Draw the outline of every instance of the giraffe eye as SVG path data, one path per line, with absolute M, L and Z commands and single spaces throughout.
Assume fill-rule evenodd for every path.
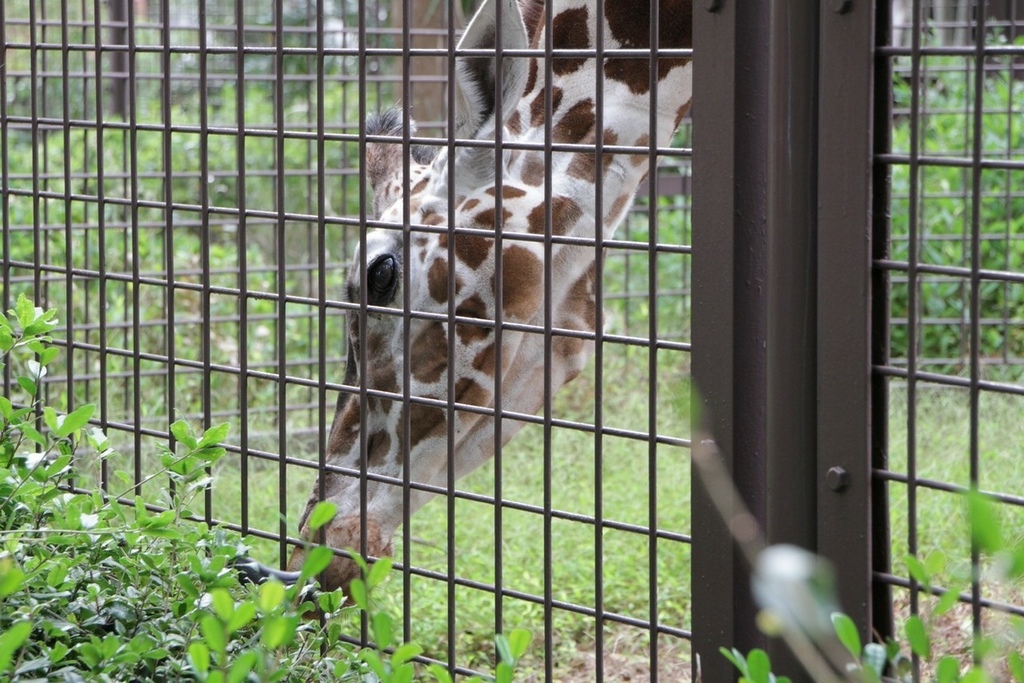
M 398 263 L 392 255 L 383 255 L 374 260 L 369 266 L 367 273 L 369 287 L 368 292 L 368 302 L 373 305 L 384 305 L 390 303 L 396 289 L 398 280 Z

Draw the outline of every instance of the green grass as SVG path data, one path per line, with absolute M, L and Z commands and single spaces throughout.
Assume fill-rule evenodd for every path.
M 913 413 L 908 404 L 906 387 L 893 388 L 890 415 L 889 470 L 908 475 L 909 432 L 908 415 L 916 415 L 915 461 L 917 478 L 970 487 L 970 399 L 967 391 L 923 385 L 918 390 Z M 920 486 L 916 488 L 917 555 L 922 558 L 935 555 L 934 584 L 966 590 L 970 571 L 970 535 L 965 501 L 959 495 Z M 979 399 L 978 444 L 979 488 L 986 492 L 1019 496 L 1021 492 L 1020 455 L 1024 450 L 1024 397 L 983 392 Z M 894 573 L 906 575 L 903 559 L 909 552 L 910 508 L 908 485 L 892 482 L 889 486 Z M 1004 537 L 1009 544 L 1024 541 L 1024 508 L 1001 504 L 998 508 Z M 1018 605 L 1024 592 L 1024 585 L 1008 585 L 983 579 L 982 596 Z

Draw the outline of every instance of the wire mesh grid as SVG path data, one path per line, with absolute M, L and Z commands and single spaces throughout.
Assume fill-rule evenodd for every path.
M 442 136 L 445 126 L 445 84 L 454 31 L 472 8 L 449 3 L 289 0 L 267 1 L 28 0 L 1 5 L 0 35 L 5 50 L 0 91 L 0 149 L 3 159 L 3 306 L 7 310 L 21 292 L 60 312 L 63 359 L 45 377 L 46 401 L 57 407 L 96 403 L 96 421 L 122 455 L 99 466 L 82 462 L 78 486 L 139 493 L 158 505 L 161 480 L 150 480 L 158 444 L 175 445 L 167 424 L 181 416 L 201 428 L 227 421 L 229 454 L 196 516 L 246 533 L 257 558 L 285 563 L 329 433 L 335 393 L 342 390 L 346 352 L 345 272 L 364 230 L 360 146 L 365 114 L 396 102 L 410 102 L 422 136 Z M 590 679 L 652 669 L 671 681 L 688 673 L 688 482 L 689 224 L 689 154 L 674 154 L 663 160 L 614 239 L 604 241 L 603 330 L 598 357 L 499 457 L 407 521 L 394 550 L 404 580 L 393 580 L 382 599 L 403 617 L 404 632 L 458 672 L 488 666 L 491 632 L 520 625 L 544 635 L 536 656 L 539 675 Z M 689 147 L 685 126 L 677 144 Z
M 876 169 L 891 176 L 888 252 L 874 267 L 888 276 L 889 357 L 875 368 L 876 380 L 889 387 L 888 465 L 875 474 L 889 483 L 893 568 L 879 580 L 895 587 L 897 622 L 919 614 L 935 624 L 935 636 L 947 653 L 967 652 L 976 633 L 996 638 L 1007 630 L 1007 614 L 1022 614 L 1022 586 L 989 578 L 992 558 L 981 552 L 969 529 L 961 492 L 976 487 L 995 496 L 1006 539 L 1018 539 L 1024 531 L 1024 507 L 1017 461 L 1024 443 L 1024 385 L 1022 379 L 1024 292 L 1024 48 L 1024 8 L 1018 3 L 895 3 L 893 47 L 883 48 L 882 78 L 891 78 L 892 102 L 889 151 L 877 159 Z M 931 586 L 959 592 L 960 603 L 945 615 L 934 614 L 935 598 L 903 560 L 908 554 L 920 558 L 931 574 Z M 915 661 L 915 677 L 933 665 Z

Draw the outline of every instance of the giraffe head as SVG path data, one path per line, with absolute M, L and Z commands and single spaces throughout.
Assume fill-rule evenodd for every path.
M 651 69 L 650 58 L 606 57 L 602 63 L 603 97 L 595 98 L 599 62 L 592 56 L 555 58 L 547 69 L 542 57 L 459 56 L 454 80 L 453 136 L 460 144 L 444 146 L 436 155 L 402 146 L 403 116 L 395 109 L 369 121 L 365 171 L 372 187 L 375 218 L 386 226 L 369 232 L 349 268 L 346 300 L 361 307 L 347 314 L 348 358 L 344 384 L 366 390 L 341 393 L 327 446 L 326 461 L 347 472 L 328 472 L 321 488 L 339 511 L 325 530 L 326 544 L 379 556 L 392 553 L 392 538 L 408 505 L 410 515 L 433 495 L 413 487 L 406 496 L 402 481 L 446 488 L 450 461 L 457 479 L 484 462 L 524 424 L 507 414 L 530 415 L 542 406 L 546 378 L 554 391 L 578 374 L 589 358 L 595 321 L 595 234 L 612 235 L 649 167 L 649 154 L 606 152 L 598 159 L 592 145 L 643 147 L 668 144 L 691 100 L 689 57 L 675 53 Z M 554 0 L 550 39 L 546 38 L 545 10 L 536 0 L 485 0 L 460 40 L 458 50 L 593 49 L 597 30 L 603 30 L 605 49 L 649 47 L 650 12 L 627 0 L 606 0 L 605 16 L 598 22 L 594 0 Z M 690 0 L 661 0 L 659 46 L 670 49 L 690 48 Z M 346 587 L 359 571 L 352 561 L 337 556 L 325 574 L 326 588 Z M 316 485 L 300 523 L 304 537 L 315 543 L 305 521 L 321 494 Z M 495 385 L 500 385 L 501 433 L 496 440 Z M 651 79 L 657 82 L 656 122 L 651 131 Z M 292 555 L 291 568 L 296 570 L 306 554 L 300 548 Z M 577 147 L 553 152 L 547 143 Z M 497 131 L 509 146 L 496 150 Z

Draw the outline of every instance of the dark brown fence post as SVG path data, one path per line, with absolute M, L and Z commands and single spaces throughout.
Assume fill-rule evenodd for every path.
M 693 360 L 695 428 L 703 428 L 713 436 L 743 498 L 759 520 L 764 521 L 765 461 L 764 376 L 765 316 L 765 263 L 764 259 L 766 158 L 765 154 L 767 85 L 767 12 L 762 3 L 704 0 L 694 3 L 695 53 L 694 170 Z M 723 646 L 745 650 L 765 644 L 754 623 L 756 609 L 750 594 L 749 572 L 724 523 L 717 514 L 700 479 L 695 475 L 692 485 L 693 535 L 693 660 L 706 682 L 734 680 L 736 672 L 717 650 Z
M 872 394 L 872 244 L 874 220 L 885 221 L 885 212 L 873 216 L 872 208 L 874 176 L 872 158 L 875 136 L 888 134 L 888 84 L 879 84 L 880 95 L 875 98 L 875 3 L 858 0 L 838 1 L 824 4 L 821 14 L 817 187 L 818 201 L 817 353 L 819 358 L 817 384 L 817 462 L 814 468 L 817 503 L 815 518 L 818 552 L 834 562 L 842 609 L 855 620 L 866 643 L 872 638 L 872 522 L 883 532 L 887 518 L 872 520 L 872 434 L 874 410 L 875 429 L 885 429 L 886 405 L 875 406 Z M 888 15 L 887 2 L 877 10 Z
M 809 5 L 778 0 L 765 4 L 706 0 L 695 5 L 694 216 L 694 266 L 693 373 L 695 381 L 695 418 L 714 438 L 742 496 L 766 532 L 768 543 L 795 543 L 836 561 L 842 602 L 867 637 L 871 620 L 871 235 L 874 12 L 872 2 L 848 0 Z M 693 647 L 704 681 L 728 680 L 736 676 L 718 653 L 719 646 L 747 649 L 767 644 L 754 626 L 756 607 L 750 598 L 749 573 L 697 477 L 693 483 Z M 783 647 L 771 645 L 774 670 L 800 679 L 800 668 Z

